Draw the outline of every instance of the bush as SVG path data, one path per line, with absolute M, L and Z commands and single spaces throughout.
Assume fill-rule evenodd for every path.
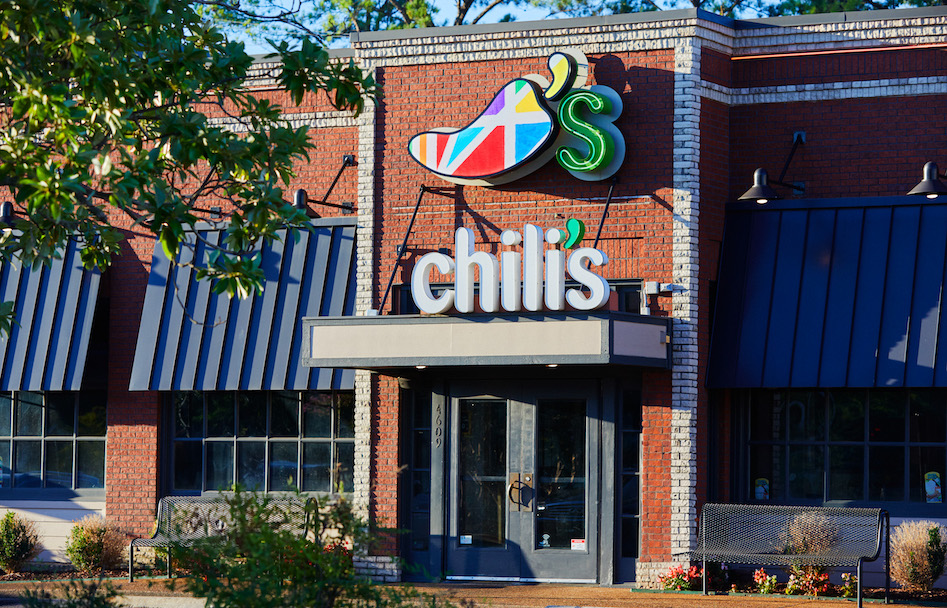
M 98 581 L 82 582 L 72 581 L 67 585 L 60 585 L 56 594 L 44 589 L 29 589 L 22 597 L 22 605 L 26 608 L 40 608 L 54 606 L 61 608 L 113 608 L 119 605 L 115 602 L 121 595 L 109 581 Z
M 777 577 L 774 575 L 767 575 L 763 567 L 753 572 L 753 579 L 755 588 L 758 593 L 769 594 L 775 593 L 777 584 Z
M 125 544 L 125 536 L 98 515 L 90 515 L 78 521 L 73 527 L 66 545 L 66 553 L 70 560 L 79 572 L 86 573 L 97 573 L 103 570 L 121 567 L 122 555 Z
M 41 549 L 36 528 L 34 523 L 11 512 L 7 512 L 0 521 L 0 569 L 8 573 L 19 572 L 24 564 L 38 555 Z
M 266 495 L 238 490 L 228 497 L 227 533 L 200 539 L 192 545 L 172 545 L 171 554 L 175 562 L 190 570 L 190 576 L 184 580 L 185 590 L 216 608 L 266 608 L 356 606 L 363 608 L 405 608 L 423 605 L 427 608 L 436 608 L 437 602 L 433 597 L 417 603 L 420 594 L 409 588 L 379 585 L 356 573 L 353 559 L 367 553 L 376 543 L 386 541 L 386 535 L 370 528 L 354 511 L 346 500 L 324 497 L 305 504 L 310 533 L 304 536 L 278 505 L 271 504 Z
M 801 555 L 820 554 L 828 552 L 837 544 L 839 536 L 839 527 L 823 513 L 816 511 L 805 511 L 792 517 L 787 526 L 781 533 L 780 538 L 784 554 L 791 555 Z M 819 595 L 828 589 L 827 567 L 808 564 L 793 563 L 787 570 L 790 577 L 787 583 L 786 594 L 796 594 Z
M 902 587 L 909 590 L 929 590 L 944 573 L 945 561 L 947 554 L 947 530 L 935 522 L 927 521 L 912 521 L 903 523 L 896 527 L 891 539 L 891 577 Z
M 702 571 L 696 566 L 690 566 L 686 571 L 682 565 L 678 565 L 670 568 L 667 574 L 658 576 L 663 589 L 670 590 L 699 590 L 702 586 Z

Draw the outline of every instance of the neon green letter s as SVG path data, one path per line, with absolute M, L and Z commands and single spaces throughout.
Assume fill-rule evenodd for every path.
M 614 142 L 607 132 L 583 119 L 580 115 L 578 106 L 582 105 L 595 114 L 609 114 L 611 110 L 611 101 L 604 96 L 588 90 L 574 90 L 563 99 L 558 108 L 559 125 L 586 144 L 589 152 L 583 157 L 580 152 L 573 148 L 563 146 L 555 154 L 560 165 L 568 170 L 583 172 L 592 171 L 608 164 L 612 160 L 614 153 Z

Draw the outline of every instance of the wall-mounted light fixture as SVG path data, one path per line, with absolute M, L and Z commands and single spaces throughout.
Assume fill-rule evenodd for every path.
M 947 194 L 947 186 L 939 180 L 947 178 L 947 175 L 939 173 L 937 164 L 933 162 L 927 162 L 923 168 L 923 179 L 912 190 L 908 192 L 908 195 L 923 195 L 930 199 L 934 199 L 939 196 Z
M 773 184 L 789 188 L 801 193 L 805 193 L 805 186 L 800 183 L 787 183 L 783 180 L 791 162 L 799 146 L 806 143 L 806 135 L 804 131 L 798 131 L 793 134 L 793 142 L 791 150 L 778 179 L 770 181 L 765 169 L 757 168 L 754 173 L 754 181 L 753 186 L 737 199 L 741 201 L 748 200 L 754 200 L 759 204 L 764 204 L 771 200 L 776 200 L 782 198 L 769 184 Z
M 301 189 L 295 192 L 294 201 L 294 205 L 297 209 L 306 210 L 309 203 L 342 209 L 345 214 L 355 213 L 354 204 L 349 202 L 339 204 L 327 202 L 327 199 L 338 182 L 342 174 L 347 167 L 356 166 L 357 163 L 354 155 L 349 154 L 343 156 L 342 165 L 325 195 L 321 200 L 308 198 L 306 191 Z M 310 215 L 319 216 L 314 212 L 310 212 Z
M 7 227 L 13 227 L 14 211 L 13 203 L 9 201 L 0 202 L 0 222 Z

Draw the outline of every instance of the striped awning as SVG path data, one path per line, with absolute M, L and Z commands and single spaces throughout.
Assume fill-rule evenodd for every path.
M 85 270 L 80 259 L 81 246 L 72 239 L 63 252 L 62 258 L 32 270 L 15 261 L 0 266 L 0 302 L 15 301 L 15 321 L 9 336 L 0 337 L 0 391 L 56 391 L 80 389 L 84 371 L 101 276 L 99 270 Z
M 355 220 L 350 218 L 314 219 L 312 232 L 299 232 L 297 241 L 290 236 L 262 247 L 262 260 L 265 278 L 264 293 L 243 300 L 212 292 L 210 281 L 197 281 L 191 268 L 170 263 L 157 242 L 146 294 L 129 390 L 303 390 L 350 389 L 354 387 L 353 371 L 302 367 L 301 317 L 350 315 L 354 313 L 355 289 Z M 181 247 L 180 262 L 205 261 L 209 245 L 219 243 L 221 231 L 203 231 L 195 246 Z
M 916 197 L 873 198 L 775 202 L 765 205 L 735 205 L 727 211 L 707 385 L 720 388 L 793 387 L 947 387 L 947 316 L 942 305 L 947 286 L 947 204 Z

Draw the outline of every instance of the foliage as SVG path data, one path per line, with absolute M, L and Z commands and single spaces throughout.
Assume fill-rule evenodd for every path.
M 7 573 L 19 572 L 24 564 L 38 555 L 41 549 L 35 523 L 9 511 L 0 520 L 0 569 Z
M 790 568 L 790 573 L 785 592 L 788 595 L 793 595 L 802 594 L 816 596 L 825 594 L 828 590 L 830 585 L 829 576 L 823 569 L 812 566 L 804 566 L 795 565 Z
M 792 517 L 786 527 L 781 533 L 779 539 L 785 555 L 816 555 L 829 552 L 838 542 L 839 532 L 838 526 L 823 513 L 816 511 L 805 511 Z M 797 563 L 792 563 L 787 571 L 790 575 L 786 590 L 787 594 L 801 593 L 815 595 L 826 590 L 828 586 L 828 577 L 825 566 Z
M 310 534 L 303 534 L 294 518 L 269 501 L 266 495 L 237 491 L 228 498 L 227 533 L 202 539 L 191 546 L 174 546 L 171 551 L 175 561 L 192 572 L 185 582 L 185 589 L 194 596 L 206 598 L 208 604 L 220 608 L 254 607 L 260 608 L 305 606 L 315 608 L 357 605 L 364 608 L 400 608 L 415 600 L 418 594 L 409 589 L 378 585 L 356 574 L 352 557 L 370 550 L 382 537 L 354 513 L 351 504 L 342 499 L 325 497 L 306 503 L 306 514 L 310 523 Z
M 658 576 L 663 589 L 670 590 L 698 590 L 702 585 L 702 570 L 692 564 L 686 571 L 682 565 L 677 565 L 670 568 L 667 574 Z
M 254 246 L 277 237 L 282 227 L 308 228 L 308 217 L 284 198 L 283 190 L 294 174 L 294 163 L 305 159 L 314 146 L 305 127 L 293 128 L 282 119 L 282 108 L 269 100 L 253 97 L 246 82 L 252 62 L 241 43 L 231 42 L 196 9 L 205 3 L 169 0 L 0 0 L 0 86 L 6 111 L 0 114 L 0 183 L 15 200 L 17 237 L 5 230 L 0 237 L 0 260 L 20 259 L 27 267 L 58 257 L 69 238 L 79 241 L 84 265 L 105 268 L 120 251 L 121 227 L 133 226 L 153 234 L 172 258 L 209 204 L 223 204 L 230 212 L 221 242 L 198 277 L 215 280 L 214 290 L 244 296 L 259 290 L 264 276 Z M 268 74 L 298 105 L 307 93 L 325 92 L 335 108 L 358 113 L 380 88 L 351 61 L 333 61 L 318 37 L 308 36 L 292 48 L 287 40 L 273 45 L 283 67 Z
M 76 522 L 72 529 L 66 544 L 66 554 L 78 571 L 85 573 L 94 573 L 120 566 L 122 561 L 122 555 L 126 537 L 105 520 L 97 515 L 90 515 Z
M 852 12 L 891 9 L 906 7 L 915 7 L 934 6 L 942 4 L 941 0 L 784 0 L 762 7 L 762 14 L 766 16 L 775 16 L 843 12 Z
M 934 522 L 928 521 L 908 521 L 897 526 L 891 538 L 891 576 L 901 587 L 911 590 L 929 590 L 944 573 L 947 550 L 947 529 Z
M 767 575 L 763 568 L 760 568 L 753 573 L 753 579 L 757 593 L 771 594 L 776 592 L 777 578 L 775 575 Z
M 857 596 L 857 589 L 858 579 L 856 575 L 847 572 L 841 574 L 842 584 L 839 589 L 839 593 L 842 597 L 849 598 Z
M 110 582 L 101 580 L 94 581 L 70 581 L 68 585 L 59 585 L 59 593 L 52 593 L 47 589 L 28 589 L 22 597 L 22 605 L 26 608 L 39 608 L 51 606 L 56 606 L 62 608 L 111 608 L 119 605 L 117 601 L 121 594 Z

